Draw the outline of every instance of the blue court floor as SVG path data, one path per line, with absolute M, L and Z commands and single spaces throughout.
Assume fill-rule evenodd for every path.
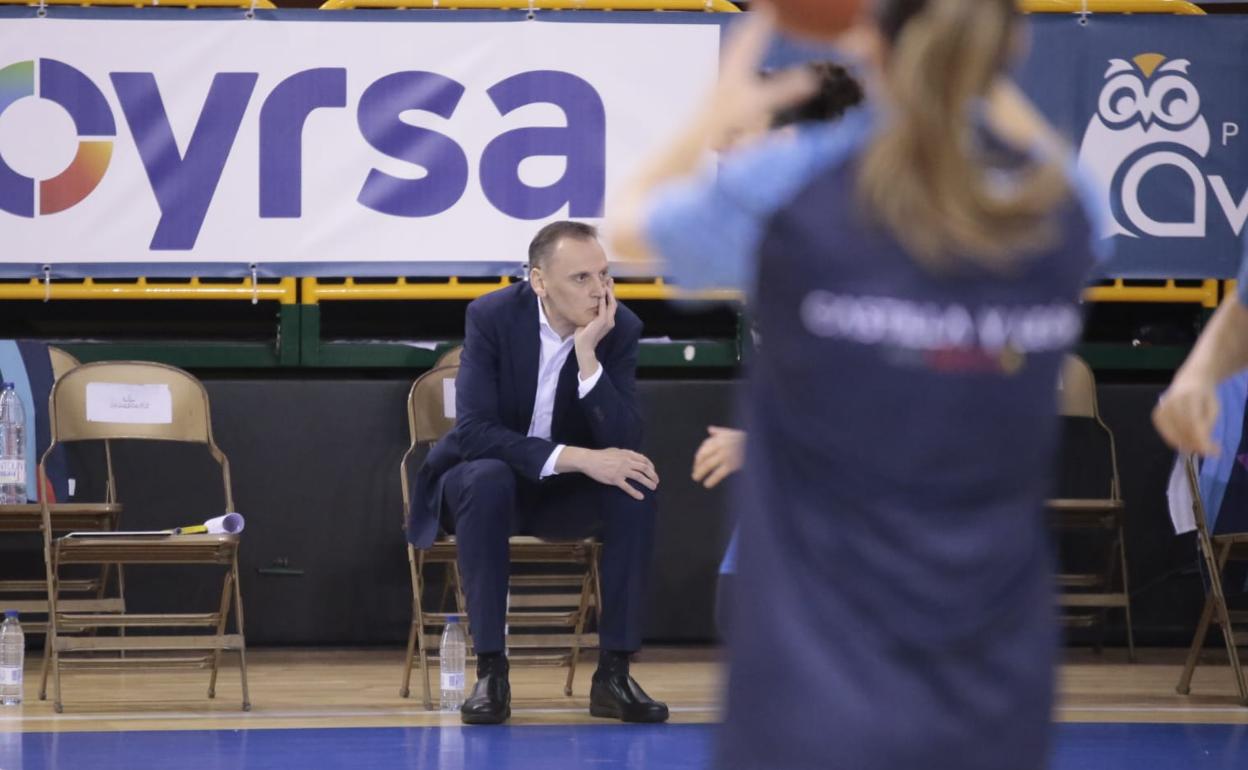
M 0 770 L 143 770 L 150 769 L 203 770 L 337 769 L 542 770 L 591 768 L 595 770 L 681 770 L 708 767 L 713 725 L 626 726 L 625 725 L 476 728 L 440 727 L 61 733 L 0 733 Z M 1061 724 L 1052 770 L 1248 770 L 1248 725 L 1172 724 Z

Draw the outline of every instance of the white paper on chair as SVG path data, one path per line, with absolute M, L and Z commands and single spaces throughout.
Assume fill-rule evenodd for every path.
M 456 417 L 456 397 L 455 380 L 451 378 L 447 378 L 442 381 L 443 393 L 443 405 L 444 415 L 447 419 L 454 420 Z
M 86 417 L 89 422 L 136 424 L 172 424 L 172 401 L 171 392 L 167 384 L 153 384 L 147 385 L 122 383 L 88 382 L 86 388 Z
M 1193 499 L 1182 455 L 1176 459 L 1170 476 L 1167 491 L 1169 510 L 1176 535 L 1196 530 L 1193 508 Z

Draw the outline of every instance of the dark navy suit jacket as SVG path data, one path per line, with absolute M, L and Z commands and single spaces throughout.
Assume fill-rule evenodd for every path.
M 614 447 L 638 450 L 641 444 L 642 424 L 636 395 L 635 374 L 642 323 L 635 314 L 620 304 L 615 325 L 595 350 L 604 374 L 584 398 L 578 398 L 578 363 L 572 351 L 560 373 L 555 394 L 550 440 L 527 436 L 535 403 L 540 349 L 538 299 L 527 282 L 521 282 L 476 299 L 467 307 L 465 340 L 456 385 L 456 422 L 451 432 L 435 444 L 415 474 L 407 534 L 409 542 L 418 547 L 429 547 L 437 536 L 443 475 L 457 464 L 484 458 L 505 461 L 519 477 L 538 482 L 542 467 L 557 444 L 597 449 Z

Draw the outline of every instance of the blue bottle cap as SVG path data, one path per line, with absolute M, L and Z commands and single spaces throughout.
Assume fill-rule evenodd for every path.
M 449 615 L 448 618 L 448 624 L 457 624 L 459 621 L 459 615 Z
M 6 618 L 12 618 L 17 619 L 20 613 L 16 610 L 5 610 L 4 614 Z

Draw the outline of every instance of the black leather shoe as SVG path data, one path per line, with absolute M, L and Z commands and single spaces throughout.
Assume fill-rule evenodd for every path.
M 651 699 L 634 679 L 625 671 L 604 671 L 600 669 L 593 677 L 590 696 L 590 716 L 619 719 L 624 722 L 651 723 L 666 722 L 670 714 L 666 704 Z
M 461 708 L 461 721 L 465 724 L 499 724 L 510 718 L 510 687 L 508 675 L 509 665 L 505 656 L 500 656 L 495 660 L 478 665 L 478 677 L 471 694 L 465 701 Z

